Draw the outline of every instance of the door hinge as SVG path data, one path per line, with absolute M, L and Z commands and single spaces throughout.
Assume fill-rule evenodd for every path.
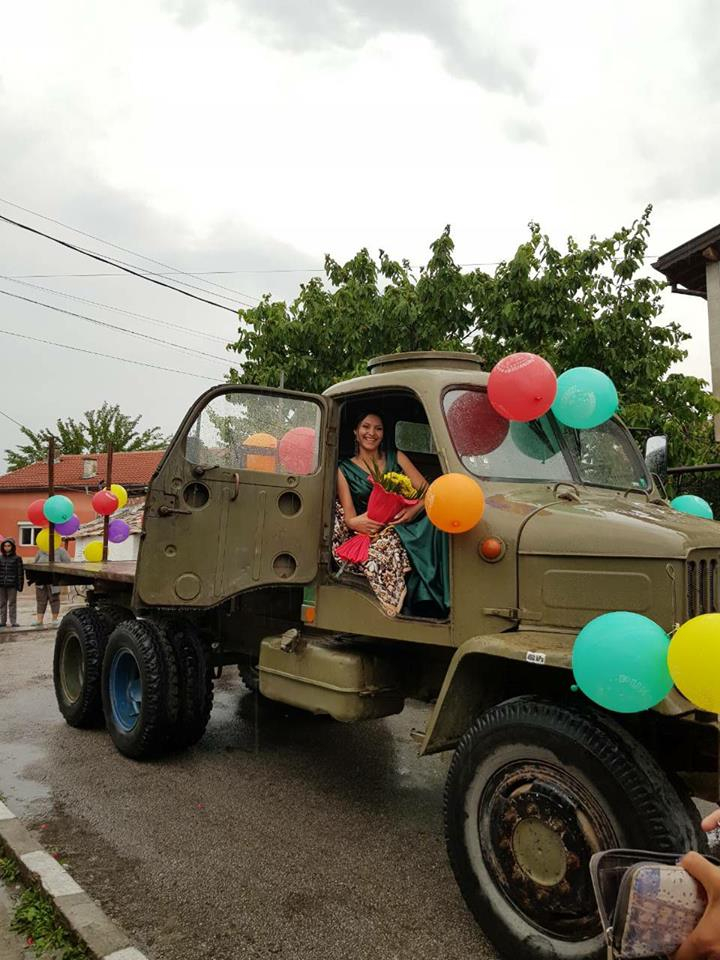
M 483 609 L 483 613 L 488 616 L 497 616 L 514 620 L 521 620 L 521 611 L 517 608 L 498 608 L 488 607 Z

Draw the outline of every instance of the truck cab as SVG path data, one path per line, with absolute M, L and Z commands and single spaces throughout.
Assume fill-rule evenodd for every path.
M 427 726 L 418 739 L 421 754 L 455 749 L 446 787 L 445 826 L 450 861 L 468 906 L 504 957 L 600 958 L 605 953 L 586 866 L 593 851 L 627 845 L 676 852 L 705 846 L 691 794 L 717 799 L 717 724 L 675 690 L 651 711 L 628 717 L 607 714 L 572 689 L 571 654 L 578 630 L 601 613 L 620 610 L 642 613 L 669 631 L 699 613 L 718 611 L 719 525 L 672 511 L 624 425 L 616 417 L 594 430 L 572 431 L 548 416 L 530 423 L 502 422 L 486 398 L 487 374 L 474 354 L 434 352 L 390 355 L 369 361 L 368 374 L 333 386 L 320 396 L 246 385 L 222 385 L 207 391 L 188 412 L 150 484 L 137 569 L 132 582 L 111 580 L 110 564 L 35 572 L 57 582 L 90 582 L 89 608 L 59 629 L 54 670 L 60 708 L 68 721 L 80 727 L 101 712 L 119 750 L 140 760 L 171 744 L 189 746 L 202 734 L 212 705 L 212 674 L 235 663 L 257 695 L 350 723 L 399 713 L 408 697 L 429 703 Z M 443 473 L 465 473 L 482 486 L 486 512 L 474 530 L 449 538 L 450 609 L 446 619 L 386 615 L 363 578 L 337 562 L 331 553 L 339 459 L 352 454 L 354 416 L 367 407 L 382 413 L 386 434 L 430 482 Z M 151 678 L 178 691 L 150 703 Z

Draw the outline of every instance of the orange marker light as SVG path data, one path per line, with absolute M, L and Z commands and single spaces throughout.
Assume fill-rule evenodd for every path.
M 497 561 L 503 557 L 506 549 L 505 543 L 500 539 L 496 537 L 489 537 L 481 542 L 479 551 L 483 559 L 489 562 Z

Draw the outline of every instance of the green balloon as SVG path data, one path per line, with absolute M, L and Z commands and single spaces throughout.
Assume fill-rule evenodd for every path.
M 536 420 L 528 422 L 511 421 L 509 433 L 512 440 L 518 449 L 526 456 L 543 463 L 559 452 L 559 443 L 548 423 Z
M 649 618 L 631 612 L 619 611 L 604 614 L 590 621 L 578 634 L 573 648 L 572 667 L 576 682 L 582 692 L 592 700 L 608 710 L 623 713 L 639 712 L 653 707 L 667 696 L 673 685 L 667 664 L 669 640 L 664 630 Z
M 595 368 L 577 367 L 564 372 L 558 379 L 558 390 L 551 410 L 559 422 L 573 429 L 589 429 L 600 425 L 610 419 L 618 408 L 618 395 L 612 380 L 605 374 Z
M 673 499 L 670 503 L 671 507 L 681 512 L 706 519 L 714 519 L 713 509 L 708 502 L 702 498 L 695 495 L 681 495 Z

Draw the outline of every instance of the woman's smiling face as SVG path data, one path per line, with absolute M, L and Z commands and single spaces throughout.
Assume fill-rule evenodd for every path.
M 368 414 L 358 425 L 355 430 L 355 435 L 358 446 L 359 452 L 372 455 L 377 453 L 383 439 L 384 430 L 382 420 L 377 416 L 373 414 Z

